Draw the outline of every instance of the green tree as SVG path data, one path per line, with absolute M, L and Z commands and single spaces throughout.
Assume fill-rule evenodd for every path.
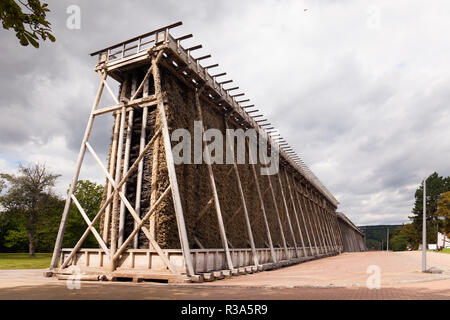
M 393 251 L 405 251 L 407 247 L 408 243 L 407 238 L 400 234 L 397 234 L 390 239 L 390 246 Z
M 49 12 L 48 5 L 38 0 L 0 0 L 0 19 L 2 22 L 3 28 L 7 30 L 12 29 L 16 32 L 16 37 L 18 38 L 21 45 L 26 46 L 30 44 L 36 48 L 39 48 L 39 37 L 44 41 L 48 38 L 50 41 L 54 42 L 55 38 L 51 33 L 51 23 L 46 19 L 47 12 Z
M 103 186 L 87 180 L 80 180 L 77 184 L 76 190 L 74 194 L 81 206 L 84 210 L 91 221 L 99 211 L 102 199 L 103 191 Z M 72 204 L 69 214 L 68 221 L 64 237 L 63 246 L 66 247 L 73 247 L 85 231 L 87 227 L 85 220 L 83 219 L 76 206 Z M 94 247 L 98 247 L 98 244 L 91 232 L 84 243 L 84 247 L 90 248 Z M 98 231 L 99 225 L 99 221 L 95 225 Z
M 439 175 L 435 172 L 426 179 L 426 205 L 427 227 L 427 243 L 436 243 L 437 207 L 438 200 L 441 194 L 450 190 L 450 177 L 445 178 Z M 412 221 L 417 233 L 420 235 L 422 231 L 423 203 L 423 184 L 415 191 L 415 202 L 412 211 L 413 215 L 409 217 Z
M 447 235 L 448 236 L 450 236 L 450 191 L 441 194 L 438 201 L 438 208 L 436 213 L 438 217 L 442 218 L 444 220 L 439 220 L 440 228 L 441 232 Z
M 418 248 L 419 243 L 421 243 L 421 237 L 414 225 L 411 223 L 407 223 L 409 224 L 404 224 L 399 230 L 398 234 L 402 236 L 406 239 L 407 243 L 415 248 Z
M 48 214 L 49 208 L 53 206 L 56 197 L 53 193 L 53 188 L 56 180 L 60 175 L 49 173 L 46 166 L 38 163 L 25 166 L 19 165 L 18 175 L 6 174 L 0 174 L 0 178 L 3 179 L 6 189 L 5 194 L 0 197 L 0 205 L 10 213 L 25 217 L 26 223 L 24 223 L 28 239 L 28 252 L 31 257 L 35 256 L 37 237 L 36 229 L 40 221 L 47 218 Z M 12 241 L 20 235 L 20 228 L 16 234 L 9 234 L 9 241 Z

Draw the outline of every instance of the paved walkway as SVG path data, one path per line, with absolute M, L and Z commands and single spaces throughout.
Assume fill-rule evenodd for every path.
M 189 299 L 201 300 L 210 299 L 276 299 L 280 300 L 341 299 L 347 300 L 362 299 L 439 299 L 450 300 L 450 255 L 432 253 L 428 254 L 429 267 L 445 271 L 441 274 L 425 274 L 420 272 L 420 253 L 416 252 L 387 253 L 383 252 L 367 252 L 346 254 L 313 261 L 277 270 L 236 277 L 230 279 L 200 284 L 174 285 L 148 283 L 82 282 L 80 289 L 68 289 L 65 281 L 42 277 L 42 270 L 0 270 L 0 299 L 176 299 L 180 300 Z M 368 289 L 365 285 L 368 276 L 366 267 L 377 264 L 381 272 L 381 289 Z
M 427 255 L 427 267 L 432 270 L 442 270 L 442 274 L 421 273 L 421 253 L 416 251 L 412 252 L 387 252 L 371 251 L 373 252 L 344 253 L 340 255 L 312 261 L 272 271 L 244 276 L 208 283 L 207 285 L 227 286 L 272 287 L 365 287 L 368 278 L 372 273 L 367 273 L 368 267 L 376 268 L 380 271 L 382 287 L 395 286 L 402 284 L 442 279 L 450 279 L 450 254 L 430 252 Z

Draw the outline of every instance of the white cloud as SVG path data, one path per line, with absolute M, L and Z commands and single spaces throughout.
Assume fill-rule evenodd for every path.
M 75 1 L 65 2 L 51 0 L 49 5 L 57 43 L 44 45 L 40 50 L 20 48 L 11 34 L 1 31 L 9 45 L 0 54 L 3 71 L 0 75 L 0 170 L 11 170 L 17 161 L 42 161 L 63 175 L 57 188 L 63 194 L 71 179 L 81 139 L 98 82 L 92 68 L 96 61 L 86 54 L 108 45 L 178 20 L 184 20 L 184 26 L 173 30 L 177 35 L 193 33 L 195 37 L 185 44 L 203 44 L 204 48 L 197 55 L 212 53 L 211 63 L 216 61 L 279 130 L 341 203 L 339 210 L 344 212 L 357 224 L 397 223 L 406 221 L 413 205 L 414 192 L 422 177 L 435 171 L 450 176 L 450 113 L 448 106 L 450 87 L 450 71 L 448 59 L 450 44 L 445 37 L 450 31 L 450 22 L 447 15 L 450 5 L 447 1 L 433 1 L 425 6 L 419 1 L 381 1 L 373 2 L 323 1 L 230 1 L 222 2 L 200 1 L 138 1 L 116 2 L 111 7 L 108 1 Z M 65 29 L 66 7 L 70 4 L 79 4 L 82 13 L 81 30 Z M 100 155 L 105 158 L 111 124 L 108 118 L 99 123 L 104 132 L 96 132 L 91 139 L 97 147 L 106 145 Z M 95 163 L 90 159 L 84 176 L 103 181 Z

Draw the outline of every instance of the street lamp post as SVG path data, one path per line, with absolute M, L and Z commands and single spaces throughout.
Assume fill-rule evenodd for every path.
M 385 251 L 389 251 L 389 228 L 387 228 L 387 250 Z
M 424 179 L 423 182 L 423 224 L 422 233 L 423 231 L 422 238 L 422 272 L 426 272 L 426 251 L 427 247 L 426 238 L 426 179 Z

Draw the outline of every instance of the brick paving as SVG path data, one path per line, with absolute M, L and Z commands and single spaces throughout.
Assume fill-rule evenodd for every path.
M 443 269 L 443 274 L 424 274 L 420 272 L 420 253 L 414 252 L 394 253 L 374 252 L 346 254 L 309 262 L 277 270 L 201 284 L 171 285 L 150 283 L 82 282 L 79 290 L 68 290 L 65 281 L 42 277 L 42 270 L 0 270 L 0 299 L 138 299 L 213 300 L 219 299 L 235 300 L 267 299 L 284 300 L 413 300 L 450 300 L 450 255 L 429 254 L 429 267 Z M 378 265 L 381 270 L 381 289 L 369 289 L 364 286 L 368 276 L 366 270 L 368 265 Z

